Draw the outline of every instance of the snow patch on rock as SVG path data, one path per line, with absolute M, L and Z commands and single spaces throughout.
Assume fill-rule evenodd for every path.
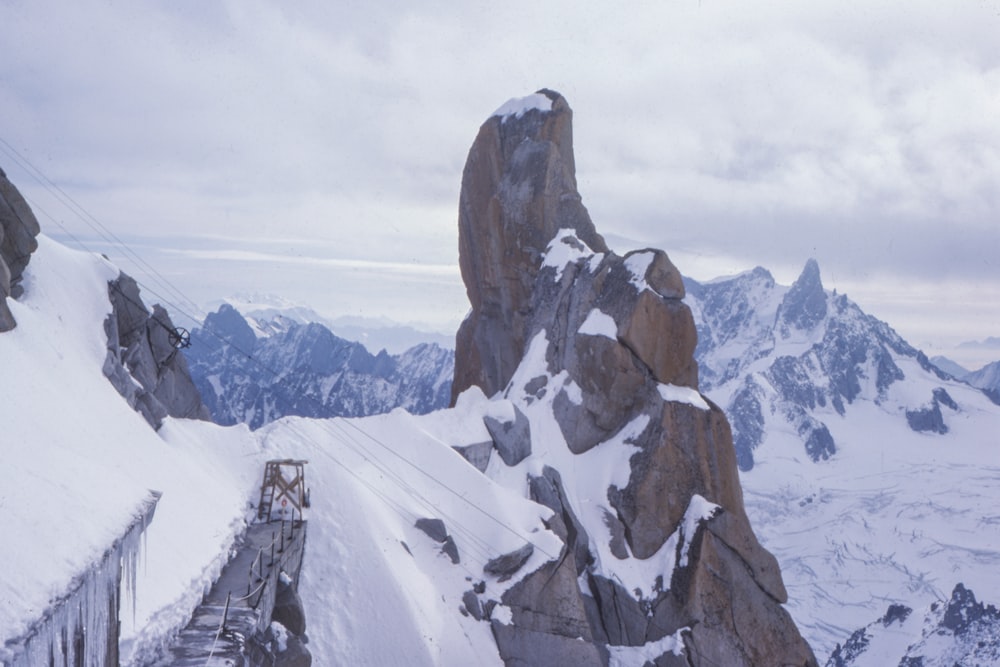
M 699 393 L 698 391 L 688 387 L 683 387 L 671 384 L 658 384 L 658 390 L 661 396 L 665 401 L 685 403 L 702 410 L 709 410 L 709 405 Z
M 565 228 L 558 230 L 546 249 L 542 263 L 542 267 L 551 267 L 555 269 L 555 282 L 561 281 L 564 269 L 569 264 L 582 259 L 589 259 L 597 256 L 592 249 L 577 236 L 573 229 Z
M 625 258 L 625 265 L 633 277 L 631 281 L 638 291 L 651 289 L 646 280 L 646 276 L 652 263 L 655 258 L 655 253 L 646 251 L 648 252 L 637 252 L 630 255 Z
M 503 123 L 511 116 L 519 118 L 529 111 L 534 110 L 545 112 L 550 112 L 552 109 L 552 100 L 546 95 L 542 93 L 536 93 L 523 97 L 510 99 L 494 111 L 490 117 L 500 116 Z
M 599 336 L 603 336 L 612 340 L 616 340 L 617 336 L 617 325 L 612 317 L 603 312 L 598 309 L 592 309 L 579 329 L 577 333 L 588 335 Z

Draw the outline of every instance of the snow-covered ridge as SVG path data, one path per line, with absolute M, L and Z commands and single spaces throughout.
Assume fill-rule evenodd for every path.
M 207 312 L 217 311 L 224 303 L 232 306 L 246 319 L 258 337 L 267 337 L 285 332 L 294 324 L 302 325 L 313 323 L 321 324 L 338 336 L 347 340 L 361 343 L 373 356 L 384 349 L 391 354 L 400 354 L 420 344 L 433 343 L 448 350 L 454 347 L 454 332 L 434 330 L 430 325 L 413 322 L 399 322 L 383 317 L 336 316 L 320 314 L 308 305 L 291 301 L 278 295 L 254 293 L 250 294 L 237 294 L 225 299 L 211 302 L 207 308 Z
M 224 428 L 204 422 L 170 419 L 155 433 L 114 390 L 100 371 L 106 344 L 102 322 L 110 309 L 106 284 L 118 271 L 97 256 L 71 251 L 43 237 L 25 279 L 25 295 L 13 304 L 20 327 L 0 337 L 5 372 L 0 377 L 0 396 L 11 409 L 5 422 L 4 463 L 1 470 L 4 576 L 0 581 L 0 626 L 3 642 L 23 635 L 49 603 L 71 588 L 73 580 L 93 565 L 128 525 L 153 489 L 163 492 L 149 528 L 135 588 L 136 609 L 122 615 L 122 665 L 149 664 L 171 633 L 182 627 L 225 561 L 234 538 L 240 532 L 266 459 L 292 457 L 311 460 L 307 473 L 313 499 L 309 550 L 323 557 L 307 558 L 301 587 L 311 627 L 310 648 L 318 664 L 499 664 L 489 625 L 457 613 L 471 578 L 482 579 L 485 562 L 531 542 L 535 553 L 523 567 L 531 570 L 558 554 L 561 543 L 543 525 L 551 511 L 489 481 L 451 448 L 488 440 L 483 414 L 507 414 L 484 398 L 462 401 L 457 408 L 418 418 L 402 412 L 355 421 L 287 419 L 252 434 L 244 427 Z M 414 526 L 416 518 L 442 518 L 457 546 L 460 564 L 443 557 L 439 545 Z M 392 641 L 366 630 L 381 624 L 394 628 Z M 497 598 L 509 584 L 490 579 L 484 586 Z
M 174 440 L 169 422 L 158 435 L 118 394 L 101 372 L 107 348 L 103 322 L 111 309 L 106 286 L 119 272 L 99 256 L 69 250 L 43 235 L 25 275 L 25 294 L 11 305 L 20 326 L 0 337 L 4 371 L 0 376 L 0 399 L 7 407 L 3 445 L 5 462 L 0 468 L 3 509 L 0 513 L 5 575 L 0 581 L 0 625 L 4 640 L 22 635 L 52 601 L 65 596 L 75 579 L 90 569 L 142 511 L 152 489 L 163 493 L 155 519 L 146 532 L 146 569 L 140 569 L 135 617 L 124 615 L 122 631 L 125 647 L 158 624 L 178 602 L 196 601 L 218 558 L 225 555 L 256 473 L 251 444 L 234 433 L 217 433 L 206 443 L 187 438 Z
M 923 667 L 952 667 L 956 665 L 975 665 L 981 667 L 994 667 L 1000 664 L 1000 613 L 994 606 L 978 602 L 973 592 L 958 583 L 951 594 L 950 599 L 940 599 L 930 604 L 927 608 L 915 610 L 900 604 L 891 604 L 881 618 L 857 630 L 845 641 L 837 646 L 828 663 L 828 667 L 881 667 L 885 665 L 919 665 Z

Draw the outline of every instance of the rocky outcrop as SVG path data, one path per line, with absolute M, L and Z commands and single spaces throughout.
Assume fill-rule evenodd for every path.
M 181 333 L 175 327 L 165 309 L 155 304 L 151 314 L 141 300 L 138 286 L 134 279 L 123 273 L 116 280 L 109 282 L 109 296 L 113 310 L 104 323 L 107 337 L 107 354 L 103 369 L 105 375 L 134 409 L 142 415 L 151 426 L 158 429 L 166 416 L 209 420 L 209 414 L 190 376 L 185 358 L 178 349 L 182 341 Z
M 575 188 L 569 106 L 559 94 L 545 91 L 507 104 L 484 124 L 471 150 L 464 174 L 460 211 L 460 263 L 473 309 L 457 335 L 455 393 L 475 384 L 488 396 L 500 394 L 528 417 L 532 444 L 525 457 L 503 457 L 506 466 L 525 465 L 530 497 L 554 511 L 547 527 L 565 543 L 561 554 L 530 573 L 506 567 L 502 577 L 521 577 L 497 599 L 467 601 L 466 607 L 486 609 L 501 656 L 509 665 L 610 664 L 703 665 L 816 665 L 815 659 L 781 604 L 787 597 L 776 561 L 755 539 L 745 512 L 730 427 L 723 412 L 699 393 L 695 328 L 681 276 L 664 251 L 649 249 L 618 256 L 609 250 L 595 230 Z M 486 570 L 487 580 L 499 583 L 502 575 Z M 544 429 L 554 421 L 559 434 Z M 609 471 L 623 465 L 622 475 Z
M 36 238 L 40 231 L 39 223 L 21 194 L 7 178 L 5 172 L 0 168 L 0 332 L 8 331 L 14 328 L 16 323 L 7 303 L 7 297 L 17 299 L 23 292 L 21 281 L 23 272 L 38 244 Z
M 820 323 L 827 314 L 827 297 L 821 281 L 819 266 L 815 259 L 809 259 L 799 277 L 787 292 L 779 310 L 779 317 L 785 325 L 802 330 L 810 330 Z
M 958 411 L 959 407 L 944 388 L 939 387 L 932 390 L 932 398 L 929 405 L 913 410 L 906 410 L 905 414 L 909 427 L 914 431 L 941 434 L 948 433 L 949 429 L 945 421 L 944 414 L 941 408 L 943 405 L 953 411 Z
M 600 252 L 607 249 L 602 237 L 596 232 L 577 190 L 572 139 L 572 112 L 563 98 L 550 90 L 537 93 L 529 104 L 513 113 L 493 115 L 481 128 L 469 154 L 463 174 L 459 208 L 460 267 L 472 308 L 470 316 L 461 324 L 456 340 L 456 372 L 452 390 L 452 400 L 465 389 L 477 384 L 489 397 L 504 388 L 524 354 L 526 323 L 529 316 L 533 287 L 546 248 L 559 229 L 572 229 L 582 242 Z

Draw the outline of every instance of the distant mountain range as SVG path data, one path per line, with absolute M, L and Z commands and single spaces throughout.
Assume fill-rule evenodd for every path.
M 995 402 L 1000 404 L 1000 361 L 990 363 L 976 371 L 970 371 L 946 357 L 939 356 L 931 358 L 931 362 L 941 370 L 958 379 L 984 391 Z M 999 340 L 991 337 L 988 341 Z
M 790 610 L 819 656 L 841 648 L 828 665 L 939 665 L 938 657 L 956 655 L 965 640 L 946 628 L 951 648 L 935 653 L 946 642 L 920 636 L 925 612 L 915 613 L 905 630 L 913 647 L 847 652 L 847 645 L 859 647 L 858 637 L 871 636 L 872 647 L 896 629 L 891 619 L 879 625 L 889 603 L 927 612 L 932 634 L 957 585 L 991 598 L 1000 587 L 1000 551 L 997 532 L 996 489 L 1000 484 L 1000 461 L 997 457 L 1000 409 L 990 398 L 997 364 L 971 376 L 938 367 L 885 323 L 863 312 L 848 296 L 824 290 L 818 265 L 810 260 L 793 286 L 780 286 L 764 268 L 705 283 L 686 279 L 687 296 L 698 330 L 697 358 L 702 391 L 723 408 L 731 422 L 748 512 L 761 542 L 777 556 L 790 592 Z M 995 617 L 987 614 L 975 637 L 1000 633 Z
M 694 311 L 699 333 L 697 352 L 702 389 L 719 398 L 729 410 L 741 469 L 750 470 L 754 464 L 754 452 L 765 438 L 766 422 L 775 417 L 794 429 L 812 461 L 829 459 L 838 449 L 827 422 L 846 416 L 847 407 L 859 399 L 881 404 L 890 400 L 890 387 L 908 378 L 900 363 L 916 365 L 916 374 L 925 382 L 940 383 L 948 377 L 882 321 L 868 315 L 844 295 L 827 294 L 822 285 L 818 264 L 811 259 L 796 282 L 789 288 L 778 286 L 770 274 L 762 267 L 733 278 L 704 284 L 687 280 L 688 302 Z M 948 432 L 941 408 L 957 409 L 944 386 L 928 388 L 927 392 L 890 411 L 916 431 Z
M 341 339 L 362 343 L 372 355 L 384 350 L 391 354 L 399 354 L 422 343 L 433 343 L 445 349 L 454 349 L 454 333 L 440 333 L 413 325 L 396 322 L 388 319 L 352 316 L 325 317 L 308 306 L 293 302 L 276 295 L 255 293 L 251 294 L 238 294 L 213 304 L 212 308 L 216 310 L 224 304 L 230 305 L 243 315 L 251 326 L 262 336 L 286 329 L 289 324 L 320 323 Z
M 978 371 L 972 372 L 961 378 L 959 378 L 973 386 L 981 389 L 995 401 L 1000 405 L 1000 361 L 986 365 Z
M 191 375 L 216 423 L 227 425 L 244 422 L 254 429 L 284 416 L 329 417 L 353 417 L 384 413 L 400 406 L 414 414 L 422 414 L 448 406 L 455 353 L 431 342 L 419 344 L 400 354 L 370 353 L 364 345 L 335 336 L 323 323 L 301 321 L 279 311 L 266 318 L 258 311 L 253 319 L 242 316 L 232 305 L 225 304 L 207 317 L 202 328 L 191 331 L 191 346 L 185 350 Z

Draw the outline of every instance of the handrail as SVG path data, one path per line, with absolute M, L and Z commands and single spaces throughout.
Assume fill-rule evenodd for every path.
M 208 667 L 209 663 L 214 655 L 218 640 L 225 630 L 225 628 L 231 597 L 231 592 L 228 592 L 227 598 L 221 621 L 218 629 L 213 640 L 213 642 L 208 655 L 206 659 L 204 667 Z
M 251 563 L 248 572 L 248 579 L 247 594 L 243 596 L 234 598 L 231 591 L 228 593 L 222 617 L 205 664 L 206 667 L 213 656 L 219 639 L 225 631 L 231 604 L 250 601 L 254 596 L 258 596 L 258 605 L 263 597 L 263 592 L 274 572 L 274 565 L 281 560 L 274 558 L 274 547 L 280 543 L 279 555 L 285 552 L 285 534 L 284 526 L 285 520 L 282 520 L 278 537 L 272 531 L 272 539 L 268 545 L 259 547 L 257 555 Z M 263 571 L 263 556 L 265 547 L 271 550 L 271 559 L 267 566 L 268 572 L 265 578 Z M 290 522 L 289 535 L 288 539 L 290 544 L 294 539 L 295 527 L 293 518 Z M 259 582 L 255 588 L 251 586 L 254 576 L 254 568 L 256 568 Z M 300 528 L 304 520 L 300 519 L 299 522 Z M 251 604 L 255 610 L 257 605 Z

